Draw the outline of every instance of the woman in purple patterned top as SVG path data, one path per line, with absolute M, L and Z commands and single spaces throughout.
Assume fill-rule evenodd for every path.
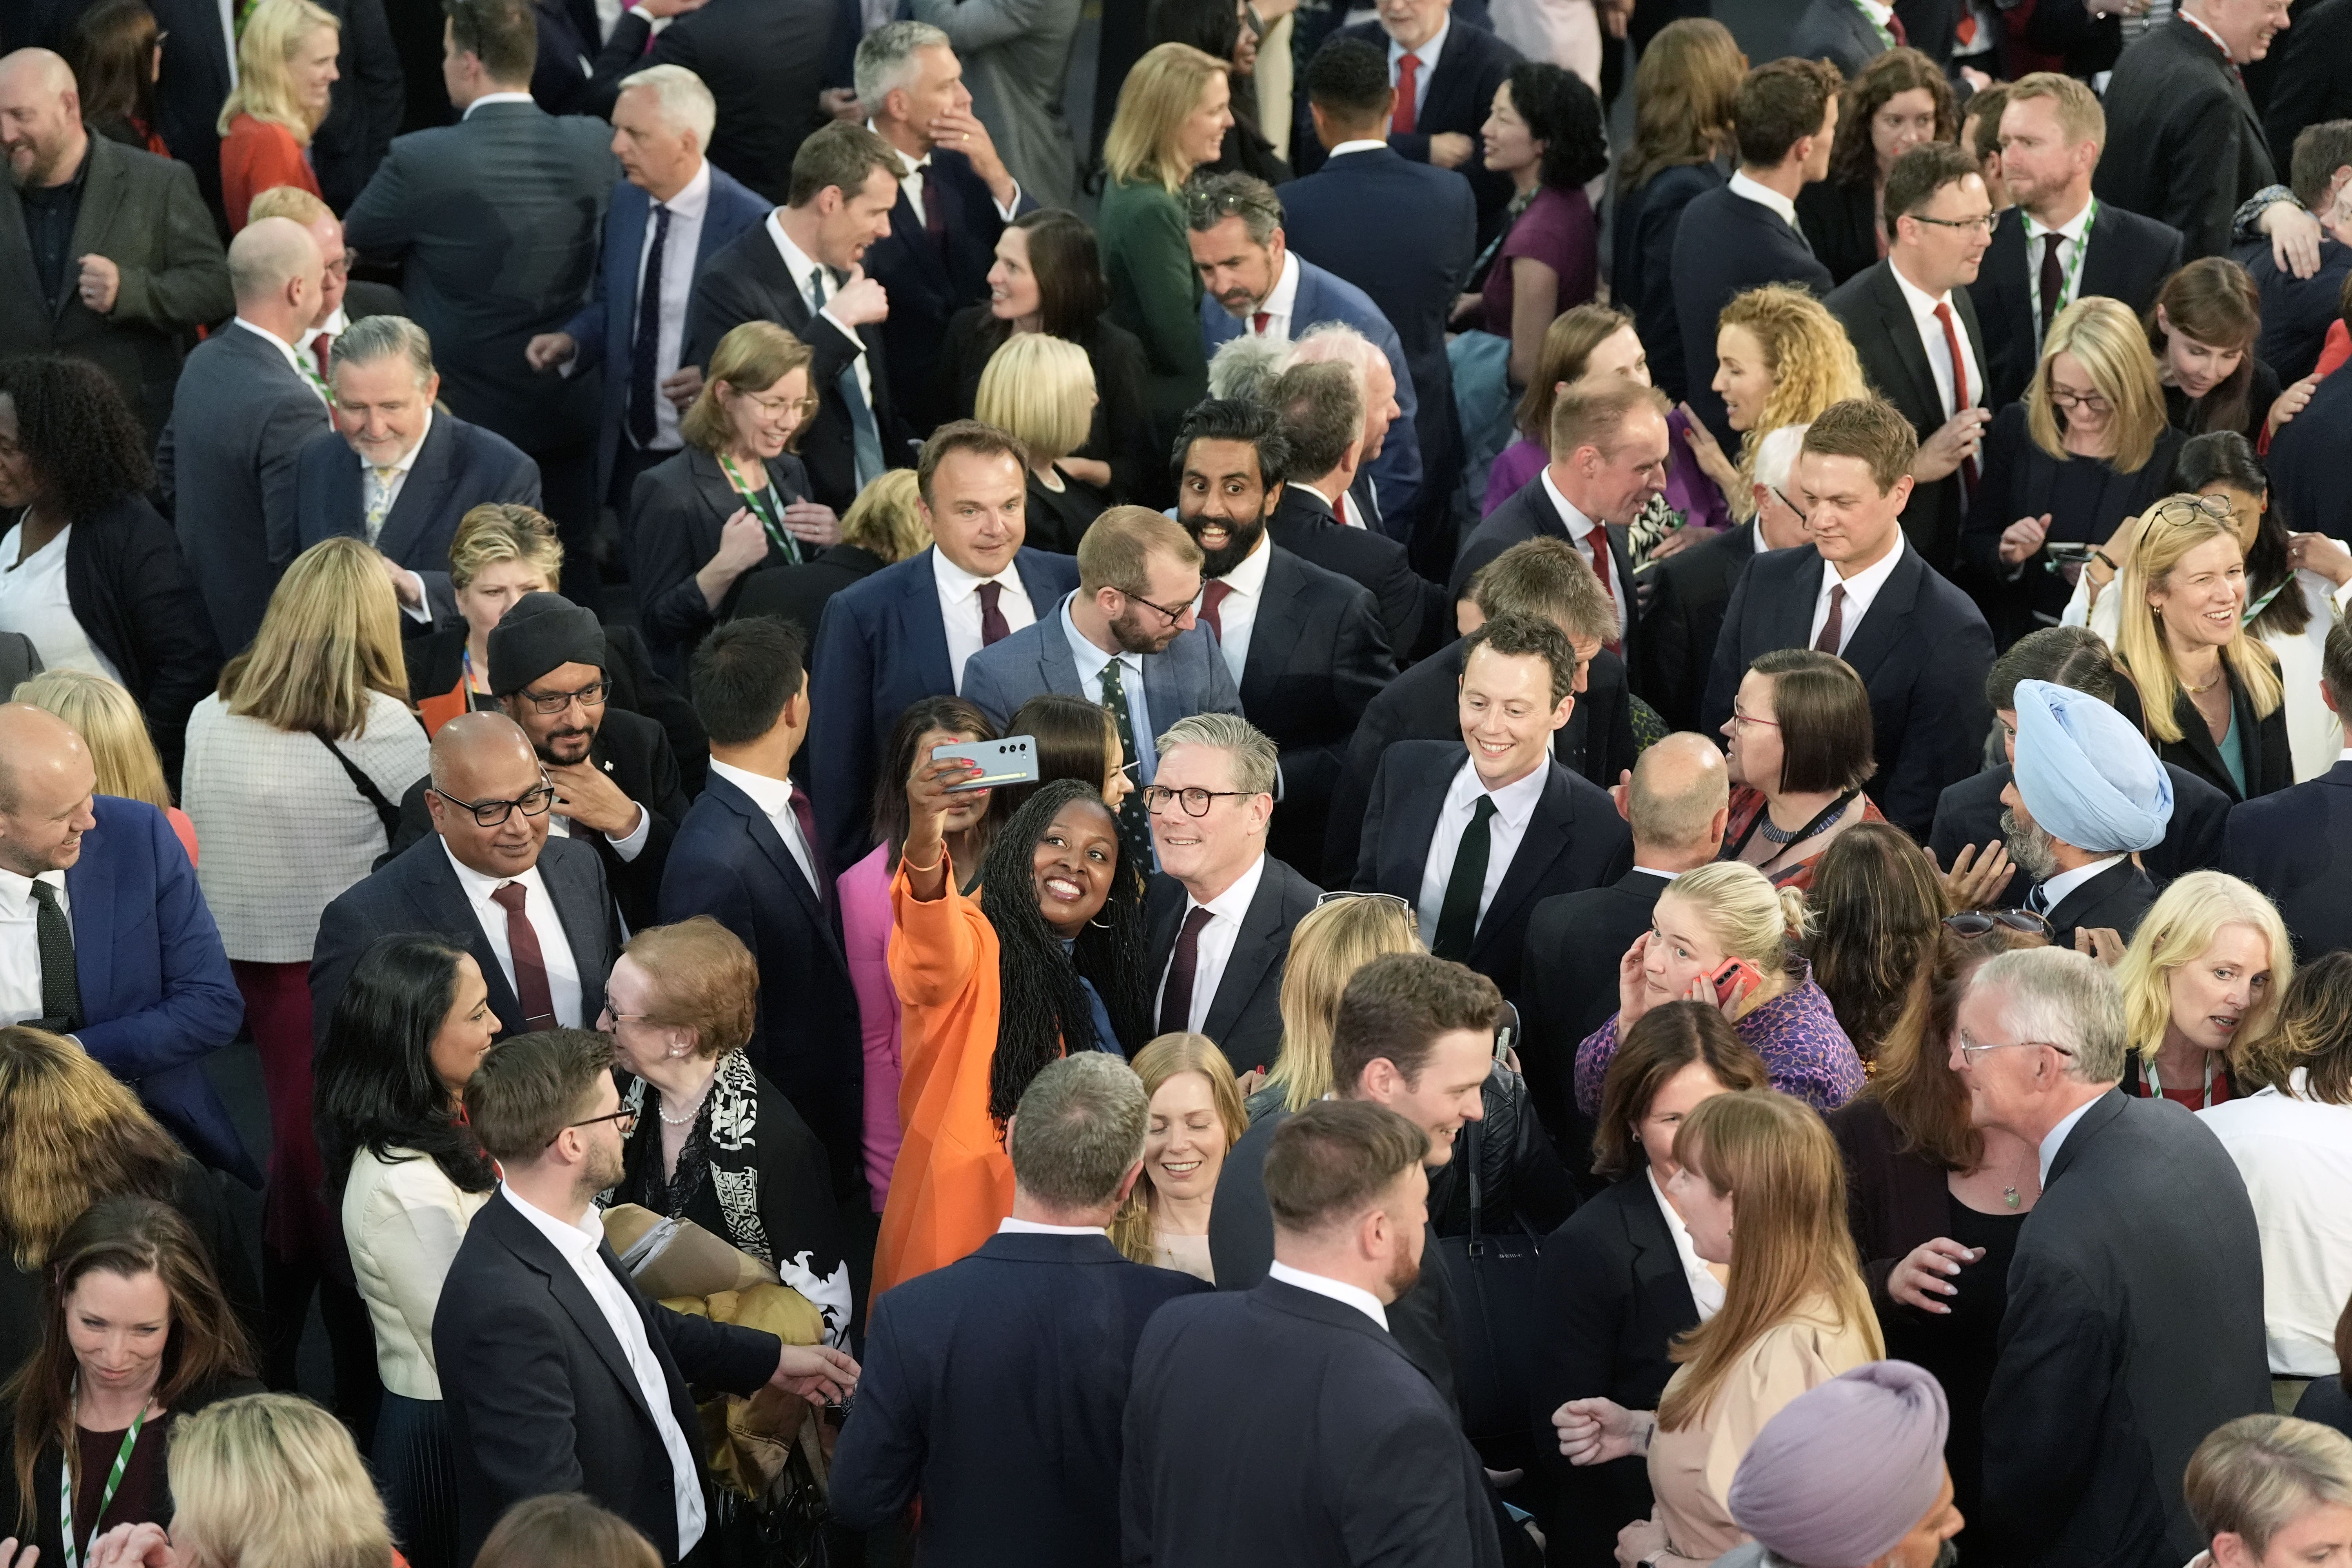
M 1578 1047 L 1574 1068 L 1576 1103 L 1588 1115 L 1597 1114 L 1605 1076 L 1623 1031 L 1654 1005 L 1682 998 L 1719 1004 L 1741 1039 L 1764 1060 L 1772 1087 L 1825 1110 L 1845 1103 L 1864 1086 L 1864 1068 L 1830 1003 L 1790 943 L 1803 935 L 1808 919 L 1803 894 L 1776 888 L 1755 868 L 1735 861 L 1719 862 L 1680 875 L 1657 902 L 1652 928 L 1629 949 L 1619 968 L 1621 1010 Z

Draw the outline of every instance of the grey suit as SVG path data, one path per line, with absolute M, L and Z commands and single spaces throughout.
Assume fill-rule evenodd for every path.
M 1076 205 L 1078 169 L 1073 137 L 1062 106 L 1082 0 L 911 0 L 913 18 L 943 28 L 962 63 L 976 117 L 987 126 L 1002 158 L 1023 189 L 1041 207 L 1074 208 Z
M 1859 73 L 1866 64 L 1889 47 L 1853 0 L 1812 0 L 1792 29 L 1784 53 L 1790 57 L 1808 59 L 1829 58 L 1849 79 Z
M 1050 615 L 972 656 L 965 667 L 961 695 L 980 708 L 1003 731 L 1020 706 L 1030 698 L 1048 691 L 1098 700 L 1100 690 L 1081 680 L 1065 627 L 1068 596 Z M 1137 720 L 1139 746 L 1150 741 L 1141 731 L 1146 721 L 1153 737 L 1181 718 L 1202 712 L 1243 713 L 1239 695 L 1229 670 L 1209 631 L 1197 626 L 1180 634 L 1163 652 L 1142 657 L 1146 712 Z M 1151 781 L 1146 776 L 1134 780 L 1139 787 Z
M 234 310 L 224 251 L 192 173 L 185 166 L 91 133 L 83 193 L 58 300 L 53 305 L 43 300 L 19 197 L 14 184 L 0 181 L 0 354 L 62 353 L 88 360 L 108 374 L 153 436 L 166 422 L 187 339 L 199 324 L 219 321 Z M 94 253 L 110 258 L 121 271 L 120 289 L 113 309 L 102 316 L 84 305 L 75 286 L 78 257 Z
M 324 402 L 288 359 L 254 330 L 234 322 L 195 348 L 184 367 L 156 459 L 160 488 L 170 504 L 178 536 L 224 654 L 232 657 L 252 642 L 278 579 L 299 551 L 296 470 L 302 447 L 333 427 Z
M 0 633 L 0 701 L 6 701 L 17 685 L 42 672 L 43 667 L 37 649 L 27 637 L 18 633 Z

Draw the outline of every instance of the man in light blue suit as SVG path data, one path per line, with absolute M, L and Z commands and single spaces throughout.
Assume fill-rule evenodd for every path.
M 614 191 L 604 219 L 599 266 L 591 299 L 559 331 L 534 338 L 526 350 L 533 370 L 560 369 L 566 377 L 604 368 L 597 440 L 597 495 L 626 518 L 631 488 L 639 473 L 679 451 L 678 418 L 701 388 L 700 368 L 683 358 L 686 314 L 693 279 L 711 255 L 766 217 L 771 204 L 709 162 L 705 153 L 717 118 L 714 97 L 698 78 L 680 65 L 655 65 L 624 79 L 613 109 L 613 149 L 625 176 Z
M 1417 424 L 1419 405 L 1410 365 L 1395 329 L 1365 291 L 1286 249 L 1282 205 L 1272 186 L 1251 175 L 1228 173 L 1194 183 L 1185 192 L 1192 252 L 1203 285 L 1200 306 L 1204 350 L 1209 354 L 1245 331 L 1294 342 L 1317 325 L 1332 321 L 1349 325 L 1382 351 L 1394 378 L 1400 413 L 1379 456 L 1366 468 L 1377 497 L 1381 530 L 1394 537 L 1410 540 L 1422 512 L 1444 505 L 1444 496 L 1426 493 Z

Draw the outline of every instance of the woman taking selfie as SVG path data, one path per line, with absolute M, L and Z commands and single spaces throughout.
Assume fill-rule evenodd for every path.
M 1110 1228 L 1111 1239 L 1126 1256 L 1138 1262 L 1184 1272 L 1213 1284 L 1215 1277 L 1208 1245 L 1209 1215 L 1224 1158 L 1248 1127 L 1231 1066 L 1214 1042 L 1199 1034 L 1171 1034 L 1159 1037 L 1136 1054 L 1132 1064 L 1150 1099 L 1143 1171 Z

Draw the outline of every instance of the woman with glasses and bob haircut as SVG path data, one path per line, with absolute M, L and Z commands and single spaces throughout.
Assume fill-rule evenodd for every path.
M 1801 647 L 1769 651 L 1754 659 L 1736 692 L 1733 717 L 1722 726 L 1731 792 L 1721 859 L 1755 865 L 1777 886 L 1809 891 L 1821 857 L 1843 832 L 1858 824 L 1885 820 L 1862 788 L 1875 773 L 1874 730 L 1867 688 L 1853 668 L 1832 655 Z
M 2291 1564 L 2339 1563 L 2352 1551 L 2352 1437 L 2309 1421 L 2274 1415 L 2252 1415 L 2231 1421 L 2205 1437 L 2192 1455 L 2183 1479 L 2184 1501 L 2210 1546 L 2188 1568 L 2287 1568 Z
M 2060 312 L 2048 330 L 2037 366 L 2021 402 L 2000 410 L 1986 431 L 1979 473 L 1961 541 L 1962 555 L 1993 600 L 1995 637 L 2002 647 L 2040 625 L 2058 625 L 2081 567 L 2080 547 L 2099 545 L 2167 491 L 2182 436 L 2168 424 L 2158 364 L 2138 320 L 2118 300 L 2097 297 L 2079 300 Z M 2076 546 L 2071 559 L 2048 546 Z
M 362 879 L 387 848 L 401 795 L 428 770 L 428 741 L 408 704 L 398 606 L 376 551 L 362 539 L 334 538 L 316 544 L 296 558 L 271 596 L 255 643 L 223 668 L 218 691 L 197 705 L 190 719 L 182 798 L 205 849 L 197 875 L 242 994 L 270 1109 L 272 1149 L 263 1220 L 264 1292 L 270 1310 L 264 1375 L 282 1386 L 293 1385 L 295 1351 L 313 1285 L 323 1285 L 343 1399 L 370 1397 L 376 1382 L 373 1344 L 358 1294 L 322 1266 L 341 1250 L 341 1227 L 323 1198 L 323 1173 L 312 1121 L 314 1032 L 309 974 L 321 914 L 329 903 Z
M 2280 1004 L 2295 970 L 2292 945 L 2282 919 L 2268 900 L 2250 884 L 2219 871 L 2200 870 L 2183 876 L 2165 889 L 2147 911 L 2116 966 L 2116 978 L 2124 996 L 2128 1054 L 2121 1087 L 2126 1094 L 2146 1098 L 2158 1093 L 2195 1111 L 2244 1093 L 2234 1073 L 2238 1066 L 2263 1047 L 2278 1019 Z

